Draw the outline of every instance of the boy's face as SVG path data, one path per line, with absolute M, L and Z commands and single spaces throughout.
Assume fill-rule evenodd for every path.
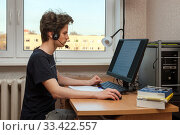
M 68 24 L 67 24 L 61 29 L 61 31 L 60 31 L 60 36 L 58 40 L 61 42 L 61 43 L 58 43 L 58 47 L 63 47 L 69 38 L 69 36 L 68 36 Z M 62 44 L 61 43 L 62 43 Z

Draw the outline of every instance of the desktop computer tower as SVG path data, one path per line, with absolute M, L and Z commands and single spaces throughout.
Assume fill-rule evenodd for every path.
M 178 51 L 162 51 L 161 57 L 162 55 L 161 68 L 161 85 L 165 87 L 167 86 L 168 88 L 168 86 L 173 88 L 173 92 L 176 93 L 180 92 L 179 91 L 178 84 Z
M 174 46 L 166 45 L 162 46 L 161 51 L 158 50 L 158 46 L 156 45 L 148 45 L 145 52 L 139 71 L 138 76 L 139 87 L 141 88 L 147 86 L 147 85 L 158 86 L 160 85 L 162 87 L 169 87 L 173 88 L 173 91 L 174 95 L 172 99 L 171 98 L 170 103 L 174 104 L 180 107 L 180 45 L 178 46 Z M 162 72 L 159 74 L 158 60 L 159 52 L 161 52 L 160 72 Z M 180 119 L 180 112 L 176 113 L 173 113 L 173 119 Z M 160 75 L 160 80 L 159 78 Z

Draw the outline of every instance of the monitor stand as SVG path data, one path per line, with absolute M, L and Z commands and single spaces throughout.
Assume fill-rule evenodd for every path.
M 130 85 L 131 84 L 125 81 L 123 81 L 123 87 L 125 87 L 129 92 L 133 92 L 137 90 L 138 89 L 135 89 Z
M 123 87 L 124 87 L 129 90 L 129 83 L 125 81 L 123 81 Z

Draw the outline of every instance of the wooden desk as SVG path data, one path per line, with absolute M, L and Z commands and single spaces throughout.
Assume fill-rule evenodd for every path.
M 86 99 L 70 99 L 70 103 L 72 107 L 76 113 L 79 119 L 83 119 L 84 116 L 111 116 L 110 119 L 129 120 L 164 120 L 162 119 L 171 120 L 172 118 L 172 112 L 178 112 L 179 110 L 180 109 L 176 106 L 171 104 L 167 104 L 165 110 L 161 110 L 148 108 L 142 108 L 136 107 L 136 100 L 137 94 L 135 93 L 130 93 L 126 95 L 123 95 L 122 100 L 117 101 L 109 100 Z

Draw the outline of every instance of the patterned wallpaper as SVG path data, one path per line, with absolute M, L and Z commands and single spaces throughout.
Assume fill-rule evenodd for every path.
M 180 40 L 180 0 L 147 0 L 147 37 L 149 37 L 151 41 L 160 40 Z

